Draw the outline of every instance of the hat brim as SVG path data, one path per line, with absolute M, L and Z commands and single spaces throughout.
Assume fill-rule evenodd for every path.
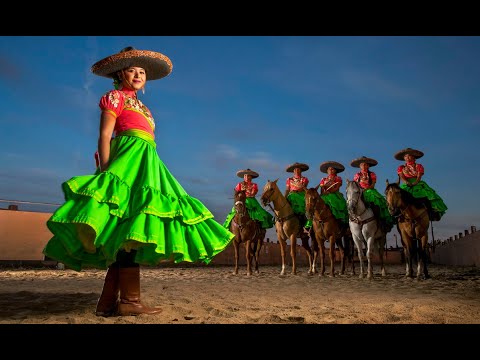
M 147 80 L 156 80 L 165 77 L 171 73 L 173 66 L 171 60 L 166 56 L 158 52 L 143 50 L 130 50 L 109 56 L 95 63 L 91 68 L 93 74 L 109 78 L 113 78 L 118 71 L 134 66 L 145 69 Z
M 323 162 L 320 166 L 320 171 L 324 173 L 328 173 L 328 168 L 331 167 L 332 167 L 336 169 L 337 173 L 339 173 L 345 170 L 345 167 L 341 164 L 337 162 L 333 161 L 326 161 L 328 162 Z
M 351 165 L 353 167 L 357 167 L 359 168 L 361 163 L 366 163 L 370 166 L 372 167 L 377 165 L 379 163 L 374 159 L 365 157 L 361 157 L 363 158 L 360 158 L 352 160 Z
M 241 178 L 245 177 L 243 176 L 246 175 L 251 175 L 253 179 L 254 178 L 256 178 L 260 175 L 258 173 L 252 170 L 248 169 L 244 170 L 241 170 L 237 172 L 237 176 Z
M 424 154 L 424 153 L 418 150 L 412 149 L 410 148 L 406 148 L 398 152 L 394 155 L 394 158 L 398 160 L 404 160 L 404 156 L 407 154 L 409 154 L 413 156 L 417 159 L 422 157 Z
M 303 171 L 307 171 L 309 168 L 310 167 L 306 164 L 302 163 L 295 163 L 290 165 L 286 168 L 286 172 L 293 172 L 295 168 L 300 168 L 302 172 Z

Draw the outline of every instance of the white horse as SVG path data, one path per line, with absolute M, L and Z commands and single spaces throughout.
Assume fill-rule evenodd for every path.
M 377 222 L 372 209 L 366 205 L 363 199 L 363 190 L 356 181 L 351 181 L 346 178 L 346 198 L 349 217 L 349 225 L 353 239 L 357 248 L 360 265 L 360 278 L 363 278 L 364 274 L 363 249 L 364 243 L 367 249 L 366 256 L 368 260 L 367 276 L 368 280 L 373 278 L 373 269 L 372 262 L 373 254 L 375 250 L 379 256 L 381 264 L 381 275 L 386 276 L 383 256 L 386 239 L 386 235 L 381 229 Z

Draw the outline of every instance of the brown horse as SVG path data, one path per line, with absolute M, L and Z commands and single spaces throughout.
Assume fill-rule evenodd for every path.
M 230 224 L 230 230 L 235 236 L 232 242 L 233 242 L 235 253 L 235 268 L 233 274 L 238 274 L 239 260 L 239 247 L 240 243 L 244 242 L 245 246 L 247 269 L 247 276 L 252 275 L 252 262 L 255 261 L 255 272 L 259 273 L 258 263 L 260 251 L 261 250 L 266 233 L 266 229 L 263 229 L 258 222 L 253 220 L 248 213 L 246 206 L 246 193 L 244 189 L 239 191 L 235 191 L 234 198 L 235 215 Z
M 305 202 L 305 206 L 307 219 L 312 220 L 312 226 L 318 246 L 320 254 L 320 271 L 319 276 L 324 276 L 325 270 L 325 242 L 329 241 L 330 246 L 329 250 L 330 266 L 330 271 L 329 276 L 334 278 L 335 274 L 334 264 L 335 262 L 335 250 L 337 245 L 341 255 L 341 268 L 340 273 L 342 276 L 345 272 L 345 261 L 347 254 L 351 264 L 353 275 L 354 273 L 353 253 L 350 251 L 353 250 L 353 238 L 348 238 L 348 226 L 343 225 L 336 219 L 328 205 L 327 205 L 318 192 L 318 187 L 306 189 Z M 315 267 L 318 252 L 314 252 L 314 258 L 313 262 Z M 341 243 L 343 238 L 346 244 Z
M 275 214 L 275 227 L 281 251 L 282 265 L 281 275 L 285 275 L 286 259 L 285 251 L 286 249 L 286 241 L 290 239 L 290 252 L 292 263 L 292 274 L 296 276 L 296 239 L 301 238 L 303 248 L 307 251 L 309 262 L 309 274 L 313 274 L 313 252 L 309 244 L 310 235 L 304 231 L 299 218 L 294 212 L 290 204 L 286 198 L 281 192 L 277 184 L 278 178 L 274 181 L 268 180 L 263 189 L 261 199 L 263 206 L 268 206 L 272 201 L 274 205 L 273 209 Z M 312 240 L 312 246 L 317 247 L 316 241 Z
M 397 229 L 400 234 L 405 253 L 406 265 L 406 278 L 413 278 L 413 269 L 412 271 L 413 259 L 415 246 L 414 242 L 418 240 L 418 246 L 416 246 L 418 253 L 417 273 L 416 276 L 419 280 L 423 271 L 425 280 L 429 278 L 427 266 L 427 255 L 428 237 L 429 219 L 428 210 L 422 200 L 414 197 L 409 192 L 402 189 L 399 185 L 399 181 L 395 183 L 389 183 L 387 179 L 387 184 L 385 194 L 390 214 L 397 218 Z

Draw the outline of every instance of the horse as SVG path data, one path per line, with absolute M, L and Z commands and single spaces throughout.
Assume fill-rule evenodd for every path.
M 235 266 L 233 274 L 237 276 L 239 265 L 239 247 L 240 243 L 245 242 L 246 259 L 247 267 L 247 276 L 252 275 L 252 264 L 254 259 L 255 265 L 255 273 L 259 273 L 259 256 L 266 233 L 266 229 L 263 229 L 258 222 L 253 220 L 248 213 L 246 206 L 246 193 L 244 189 L 239 191 L 235 191 L 234 198 L 235 215 L 230 224 L 230 230 L 235 236 L 232 242 L 233 242 L 235 253 Z
M 304 231 L 299 218 L 293 211 L 292 207 L 286 198 L 279 189 L 277 184 L 278 178 L 273 181 L 267 180 L 262 192 L 261 199 L 263 206 L 268 206 L 272 201 L 274 205 L 273 210 L 275 214 L 275 227 L 281 252 L 282 263 L 282 267 L 280 275 L 284 275 L 286 267 L 286 257 L 285 252 L 287 239 L 290 240 L 290 252 L 292 263 L 292 274 L 296 276 L 296 239 L 300 238 L 302 242 L 302 246 L 306 251 L 309 262 L 309 267 L 308 274 L 313 274 L 313 252 L 309 244 L 310 235 Z M 312 246 L 316 247 L 316 241 L 312 241 Z
M 340 222 L 336 219 L 328 205 L 327 205 L 318 192 L 319 185 L 316 187 L 307 189 L 305 197 L 305 206 L 307 219 L 312 220 L 312 226 L 318 246 L 320 254 L 320 271 L 319 276 L 324 276 L 325 270 L 325 242 L 329 240 L 330 246 L 329 250 L 330 266 L 330 271 L 329 276 L 334 278 L 335 274 L 334 266 L 335 260 L 335 245 L 339 248 L 341 257 L 341 268 L 340 273 L 342 276 L 345 272 L 345 261 L 347 254 L 352 266 L 352 271 L 354 274 L 354 269 L 353 254 L 350 250 L 352 247 L 346 237 L 347 233 L 348 227 L 342 226 Z M 314 257 L 313 264 L 315 273 L 315 266 L 318 252 L 314 252 Z M 342 243 L 342 237 L 345 241 L 345 244 Z
M 367 248 L 366 255 L 368 261 L 367 274 L 368 279 L 373 279 L 373 267 L 372 260 L 375 251 L 378 254 L 380 262 L 381 272 L 382 277 L 386 276 L 384 260 L 384 250 L 386 242 L 386 233 L 381 228 L 376 220 L 372 209 L 367 206 L 363 198 L 363 190 L 357 182 L 346 179 L 347 184 L 346 189 L 347 207 L 349 215 L 349 225 L 353 239 L 357 248 L 360 265 L 360 278 L 364 278 L 363 245 Z
M 406 266 L 406 278 L 413 278 L 413 272 L 412 268 L 413 262 L 413 255 L 418 253 L 417 272 L 416 276 L 419 280 L 423 271 L 424 279 L 430 278 L 427 267 L 427 255 L 429 220 L 428 209 L 422 199 L 415 198 L 413 195 L 399 186 L 400 179 L 395 183 L 390 183 L 386 179 L 386 187 L 385 194 L 388 205 L 388 209 L 391 215 L 397 218 L 397 229 L 400 234 L 402 244 L 405 252 Z M 418 245 L 415 243 L 418 239 Z

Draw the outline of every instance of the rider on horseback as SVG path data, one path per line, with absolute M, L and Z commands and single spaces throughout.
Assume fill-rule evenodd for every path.
M 343 182 L 341 177 L 337 175 L 345 169 L 343 165 L 334 161 L 325 161 L 320 166 L 320 171 L 329 175 L 322 178 L 319 185 L 321 190 L 320 195 L 330 209 L 335 218 L 341 223 L 341 227 L 348 228 L 349 224 L 348 222 L 349 218 L 346 200 L 343 195 L 339 190 Z
M 374 159 L 363 156 L 351 161 L 351 167 L 358 167 L 362 170 L 355 174 L 353 180 L 357 182 L 364 190 L 363 192 L 364 200 L 372 209 L 381 229 L 382 229 L 385 234 L 392 230 L 394 219 L 390 214 L 388 210 L 388 205 L 384 196 L 379 193 L 375 188 L 377 177 L 375 173 L 369 170 L 369 168 L 377 165 L 379 163 Z
M 308 186 L 309 181 L 308 177 L 302 176 L 302 171 L 306 171 L 310 168 L 307 164 L 295 162 L 295 163 L 290 165 L 286 168 L 286 172 L 293 172 L 294 176 L 287 178 L 286 183 L 286 188 L 284 196 L 288 200 L 292 207 L 294 213 L 296 214 L 300 221 L 300 226 L 303 228 L 307 222 L 307 219 L 305 215 L 305 192 Z
M 398 152 L 394 155 L 395 159 L 400 160 L 404 160 L 406 164 L 400 165 L 397 169 L 397 173 L 404 183 L 400 187 L 410 193 L 416 198 L 422 198 L 429 212 L 430 219 L 433 221 L 439 221 L 446 212 L 447 208 L 442 199 L 425 181 L 421 180 L 424 173 L 424 168 L 421 164 L 416 163 L 416 159 L 420 158 L 424 155 L 421 151 L 410 148 L 406 148 Z
M 273 216 L 263 208 L 255 197 L 258 192 L 258 185 L 252 181 L 253 178 L 257 178 L 260 174 L 250 169 L 242 170 L 237 172 L 237 176 L 243 178 L 244 180 L 235 186 L 235 191 L 239 191 L 244 190 L 246 193 L 246 207 L 250 217 L 258 223 L 260 228 L 268 229 L 274 226 Z M 235 215 L 235 207 L 232 207 L 232 211 L 228 214 L 223 226 L 228 229 L 231 221 Z

